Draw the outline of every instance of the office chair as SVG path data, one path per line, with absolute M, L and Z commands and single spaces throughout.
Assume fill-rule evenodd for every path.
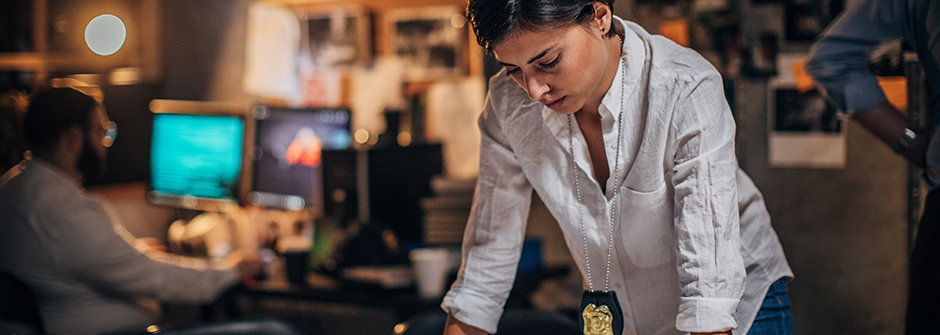
M 4 334 L 19 333 L 40 333 L 44 332 L 43 326 L 35 298 L 30 288 L 11 274 L 0 271 L 0 333 Z
M 577 321 L 555 312 L 532 310 L 506 310 L 499 321 L 496 335 L 574 335 L 581 334 Z M 439 335 L 443 332 L 446 322 L 447 315 L 442 311 L 432 311 L 416 315 L 396 327 L 395 335 Z

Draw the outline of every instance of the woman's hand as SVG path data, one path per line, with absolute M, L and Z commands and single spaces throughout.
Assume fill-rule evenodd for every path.
M 456 319 L 452 315 L 448 314 L 446 325 L 444 331 L 444 335 L 486 335 L 486 332 L 477 328 L 468 325 Z

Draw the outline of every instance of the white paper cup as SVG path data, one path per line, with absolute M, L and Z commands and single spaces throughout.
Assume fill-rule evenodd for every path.
M 415 279 L 416 279 L 419 296 L 425 299 L 433 299 L 443 296 L 444 290 L 445 280 L 451 267 L 450 262 L 450 254 L 448 250 L 443 248 L 421 248 L 412 250 L 409 254 Z

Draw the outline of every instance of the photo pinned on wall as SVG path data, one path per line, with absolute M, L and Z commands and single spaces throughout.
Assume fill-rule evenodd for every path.
M 788 42 L 799 43 L 810 43 L 841 13 L 844 7 L 844 0 L 786 0 L 785 19 L 785 37 Z
M 315 69 L 341 69 L 366 64 L 372 56 L 371 16 L 368 11 L 357 7 L 346 8 L 340 7 L 329 9 L 302 9 L 298 11 L 302 29 L 302 46 L 300 52 Z
M 837 133 L 841 132 L 842 124 L 835 109 L 826 101 L 824 96 L 814 89 L 802 93 L 795 87 L 777 87 L 774 92 L 775 100 L 774 130 L 780 132 L 806 132 Z
M 768 156 L 771 167 L 786 168 L 826 168 L 837 169 L 845 167 L 846 157 L 846 139 L 843 120 L 832 105 L 828 102 L 823 94 L 815 89 L 804 91 L 798 90 L 794 83 L 782 82 L 775 78 L 770 81 L 768 87 Z
M 387 17 L 388 29 L 390 36 L 389 50 L 391 54 L 403 60 L 405 67 L 405 77 L 410 80 L 423 80 L 466 75 L 468 41 L 467 22 L 459 7 L 431 7 L 418 9 L 400 9 L 388 11 Z

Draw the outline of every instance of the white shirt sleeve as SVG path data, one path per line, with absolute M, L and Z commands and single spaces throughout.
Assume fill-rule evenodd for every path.
M 530 206 L 532 187 L 526 178 L 512 150 L 508 145 L 496 116 L 492 99 L 488 98 L 479 122 L 481 133 L 480 170 L 473 205 L 464 236 L 461 268 L 455 283 L 444 299 L 441 307 L 462 322 L 494 334 L 506 300 L 513 284 L 524 238 L 526 222 Z
M 737 163 L 734 154 L 734 123 L 723 94 L 721 80 L 716 71 L 703 71 L 687 80 L 677 83 L 683 93 L 678 98 L 670 130 L 676 148 L 672 181 L 675 191 L 674 223 L 677 236 L 677 268 L 680 287 L 680 303 L 675 325 L 679 331 L 700 332 L 722 331 L 737 327 L 734 316 L 744 291 L 746 275 L 740 249 L 739 218 L 737 205 L 736 182 Z

